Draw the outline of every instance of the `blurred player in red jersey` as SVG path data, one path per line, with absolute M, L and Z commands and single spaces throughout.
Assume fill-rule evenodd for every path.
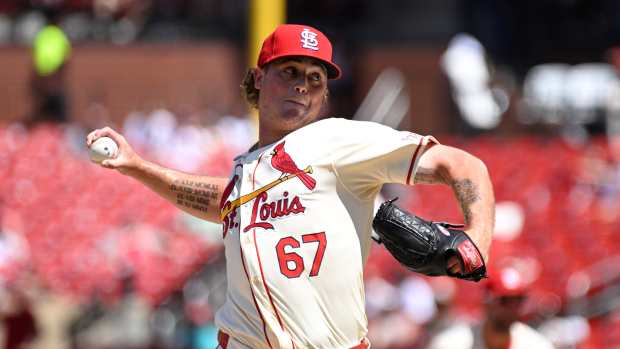
M 492 272 L 486 285 L 484 304 L 484 318 L 482 322 L 472 326 L 465 324 L 457 324 L 439 333 L 432 341 L 430 347 L 432 349 L 542 349 L 554 348 L 549 340 L 532 328 L 519 321 L 523 303 L 526 299 L 528 292 L 527 286 L 519 272 L 513 268 L 504 268 L 496 272 Z

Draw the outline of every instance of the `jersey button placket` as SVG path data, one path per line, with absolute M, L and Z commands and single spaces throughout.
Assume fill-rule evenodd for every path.
M 241 238 L 240 237 L 242 246 L 249 248 L 249 247 L 253 245 L 252 240 L 250 234 L 244 233 L 246 234 L 240 234 Z
M 255 275 L 254 266 L 252 255 L 253 256 L 254 243 L 252 237 L 251 230 L 244 232 L 244 228 L 251 220 L 251 210 L 253 201 L 249 201 L 239 207 L 239 234 L 240 244 L 248 264 L 248 273 L 250 273 L 250 278 L 253 279 L 252 275 Z M 241 179 L 241 186 L 243 189 L 240 196 L 241 197 L 250 193 L 253 189 L 251 178 L 251 175 L 253 167 L 251 164 L 244 164 Z
M 247 182 L 247 177 L 248 173 L 247 169 L 248 165 L 244 164 L 241 170 L 240 177 L 239 194 L 239 198 L 242 198 L 251 188 L 251 182 Z M 242 235 L 247 235 L 243 233 L 243 229 L 249 220 L 250 217 L 247 216 L 247 203 L 241 205 L 238 207 L 239 219 L 239 233 L 240 243 L 243 245 Z
M 236 230 L 238 242 L 240 247 L 244 246 L 243 245 L 243 238 L 242 240 L 244 221 L 245 221 L 243 204 L 236 207 L 235 222 L 234 226 Z M 243 196 L 243 192 L 247 186 L 244 181 L 244 173 L 242 169 L 237 172 L 237 174 L 239 177 L 237 188 L 237 194 L 236 199 L 239 200 Z
M 263 292 L 263 283 L 258 265 L 259 265 L 257 254 L 255 250 L 256 248 L 255 234 L 253 234 L 253 228 L 244 233 L 241 229 L 242 238 L 241 242 L 248 262 L 248 270 L 253 288 L 262 294 Z M 246 164 L 244 167 L 244 185 L 247 189 L 245 194 L 253 192 L 257 189 L 254 176 L 258 160 L 256 160 L 251 163 Z M 245 221 L 245 225 L 250 224 L 254 204 L 254 200 L 259 200 L 255 198 L 244 205 L 243 210 L 243 216 Z

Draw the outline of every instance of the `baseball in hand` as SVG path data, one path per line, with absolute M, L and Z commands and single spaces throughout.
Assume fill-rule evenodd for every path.
M 101 137 L 96 140 L 90 145 L 89 154 L 90 158 L 93 162 L 100 163 L 104 160 L 116 157 L 118 153 L 118 146 L 112 138 L 108 137 Z

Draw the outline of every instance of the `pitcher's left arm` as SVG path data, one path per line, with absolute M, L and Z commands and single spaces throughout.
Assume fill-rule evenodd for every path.
M 486 262 L 488 261 L 495 219 L 495 202 L 493 188 L 487 167 L 480 159 L 461 149 L 439 144 L 434 144 L 421 155 L 413 183 L 422 184 L 445 184 L 451 187 L 460 206 L 464 219 L 465 231 L 476 244 Z

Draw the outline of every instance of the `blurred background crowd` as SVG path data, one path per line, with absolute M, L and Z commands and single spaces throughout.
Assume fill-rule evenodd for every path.
M 222 0 L 1 0 L 0 5 L 0 277 L 0 337 L 5 348 L 214 348 L 216 344 L 213 314 L 224 299 L 226 286 L 220 226 L 189 217 L 130 179 L 89 163 L 84 143 L 87 131 L 109 125 L 121 131 L 142 156 L 172 168 L 226 177 L 232 158 L 252 145 L 256 135 L 254 118 L 241 100 L 238 87 L 249 58 L 250 13 L 257 6 L 270 7 L 278 2 L 287 22 L 313 25 L 333 40 L 336 61 L 344 70 L 344 77 L 330 84 L 330 106 L 325 115 L 379 121 L 400 129 L 433 135 L 443 143 L 460 147 L 483 159 L 491 172 L 498 204 L 491 270 L 512 273 L 503 286 L 424 277 L 405 271 L 380 247 L 374 245 L 366 270 L 366 296 L 372 348 L 394 349 L 425 348 L 435 344 L 439 333 L 459 325 L 478 326 L 486 321 L 526 323 L 559 348 L 620 348 L 620 45 L 620 3 L 614 0 L 432 0 L 328 0 L 300 1 Z M 384 197 L 399 196 L 401 203 L 420 216 L 438 220 L 461 222 L 457 203 L 446 188 L 387 186 Z

